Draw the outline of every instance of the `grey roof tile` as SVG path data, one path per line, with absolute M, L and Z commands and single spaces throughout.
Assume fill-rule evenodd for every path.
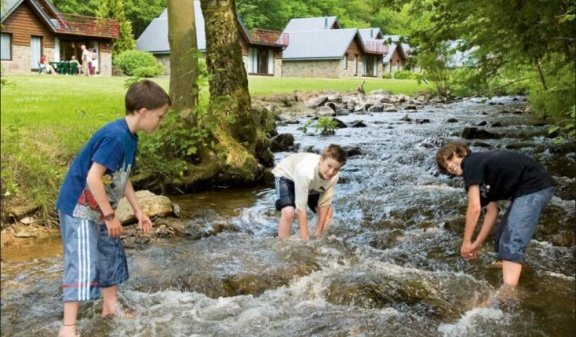
M 290 60 L 319 59 L 338 59 L 343 57 L 350 44 L 358 33 L 358 29 L 353 28 L 349 29 L 326 30 L 306 31 L 295 31 L 289 32 L 289 37 L 290 43 L 283 53 L 283 60 Z

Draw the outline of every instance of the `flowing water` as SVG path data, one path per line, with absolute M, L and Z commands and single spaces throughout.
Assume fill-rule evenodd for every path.
M 343 167 L 334 202 L 335 216 L 327 236 L 307 242 L 300 242 L 295 224 L 292 238 L 280 241 L 275 237 L 279 215 L 273 208 L 275 196 L 272 186 L 244 189 L 223 189 L 172 198 L 181 206 L 184 221 L 175 234 L 160 235 L 128 250 L 131 279 L 121 287 L 121 302 L 137 311 L 137 318 L 111 321 L 98 319 L 99 301 L 81 305 L 79 328 L 83 336 L 553 336 L 572 336 L 576 333 L 574 235 L 575 217 L 576 154 L 573 149 L 559 154 L 554 140 L 547 138 L 544 126 L 531 125 L 527 115 L 506 113 L 525 103 L 521 99 L 493 98 L 490 104 L 482 100 L 470 100 L 439 106 L 429 106 L 407 115 L 412 121 L 401 120 L 408 112 L 384 113 L 342 116 L 344 123 L 362 119 L 367 127 L 338 129 L 335 135 L 326 137 L 303 135 L 297 124 L 278 127 L 279 133 L 293 132 L 301 150 L 320 151 L 326 144 L 335 143 L 361 150 Z M 533 156 L 549 169 L 561 186 L 544 213 L 540 226 L 528 250 L 526 267 L 517 293 L 510 299 L 498 300 L 496 295 L 501 283 L 501 270 L 490 266 L 496 257 L 490 243 L 486 244 L 477 260 L 465 262 L 459 256 L 466 201 L 462 180 L 437 174 L 433 157 L 442 140 L 458 138 L 464 127 L 477 125 L 483 121 L 503 124 L 488 130 L 504 135 L 498 139 L 475 141 L 471 149 L 476 151 L 510 148 Z M 2 336 L 55 336 L 62 316 L 61 299 L 62 256 L 42 253 L 35 255 L 3 252 L 2 273 Z M 277 161 L 289 153 L 277 153 Z

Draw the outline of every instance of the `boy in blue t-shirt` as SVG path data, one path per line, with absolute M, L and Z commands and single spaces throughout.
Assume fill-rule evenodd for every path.
M 129 175 L 134 166 L 138 139 L 137 132 L 142 131 L 150 133 L 155 130 L 171 105 L 170 97 L 160 86 L 148 79 L 131 85 L 125 96 L 126 117 L 106 125 L 96 132 L 73 161 L 63 182 L 56 205 L 59 212 L 61 232 L 64 249 L 64 269 L 63 288 L 64 312 L 63 325 L 60 330 L 59 337 L 77 336 L 76 324 L 80 301 L 97 300 L 100 296 L 100 289 L 102 289 L 103 299 L 102 317 L 113 316 L 118 313 L 117 302 L 117 287 L 128 279 L 128 271 L 126 257 L 120 236 L 124 230 L 114 211 L 123 195 L 130 204 L 138 221 L 138 228 L 149 233 L 152 226 L 150 219 L 139 207 Z
M 552 199 L 556 183 L 547 171 L 533 159 L 520 153 L 508 151 L 493 151 L 474 153 L 464 144 L 454 142 L 445 145 L 437 152 L 436 161 L 439 169 L 445 173 L 463 177 L 468 199 L 465 228 L 460 252 L 462 257 L 467 260 L 476 258 L 497 219 L 499 211 L 497 202 L 501 200 L 511 200 L 510 204 L 495 230 L 495 249 L 502 262 L 504 290 L 513 290 L 519 282 L 526 249 L 536 229 L 540 215 L 546 205 Z M 482 226 L 474 241 L 472 240 L 482 207 L 487 207 Z

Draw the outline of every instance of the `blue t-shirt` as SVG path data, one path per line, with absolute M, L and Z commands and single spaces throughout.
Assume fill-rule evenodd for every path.
M 124 194 L 124 189 L 128 180 L 131 170 L 134 166 L 138 139 L 137 135 L 131 134 L 125 119 L 120 119 L 106 125 L 95 133 L 73 161 L 63 182 L 56 205 L 59 210 L 68 215 L 79 218 L 94 221 L 102 221 L 102 213 L 87 185 L 86 181 L 88 172 L 94 162 L 101 164 L 107 168 L 106 172 L 102 179 L 104 183 L 107 197 L 112 207 L 116 208 L 117 204 Z

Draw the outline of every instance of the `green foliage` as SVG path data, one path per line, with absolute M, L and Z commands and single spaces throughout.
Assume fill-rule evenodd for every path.
M 556 124 L 549 128 L 549 133 L 551 134 L 556 132 L 560 133 L 561 137 L 559 141 L 562 141 L 564 137 L 565 137 L 572 141 L 576 140 L 576 105 L 574 105 L 564 113 L 562 118 L 557 121 Z
M 202 127 L 185 128 L 176 114 L 171 111 L 154 133 L 145 137 L 140 141 L 137 161 L 138 165 L 138 172 L 155 178 L 163 188 L 166 184 L 177 182 L 179 178 L 187 174 L 188 164 L 198 162 L 198 150 L 205 144 L 209 143 L 210 132 L 209 131 L 211 123 L 202 119 Z M 207 115 L 197 111 L 198 116 L 205 116 Z
M 146 52 L 138 50 L 129 50 L 121 53 L 114 59 L 113 64 L 122 70 L 126 75 L 131 76 L 139 76 L 144 77 L 146 76 L 137 75 L 141 73 L 138 69 L 143 68 L 153 68 L 156 72 L 160 70 L 163 72 L 163 67 L 156 59 L 151 53 Z M 137 74 L 137 70 L 139 73 Z
M 134 76 L 145 78 L 151 77 L 155 77 L 163 74 L 164 72 L 164 66 L 160 63 L 155 64 L 157 65 L 136 68 L 133 73 Z
M 447 56 L 445 50 L 437 49 L 433 51 L 422 51 L 418 56 L 418 62 L 420 67 L 425 70 L 417 80 L 426 82 L 429 81 L 434 82 L 438 96 L 443 97 L 449 96 L 450 92 L 449 87 L 449 71 L 446 65 Z
M 383 73 L 382 76 L 383 79 L 391 79 L 393 78 L 393 74 L 391 73 Z
M 140 36 L 150 22 L 161 14 L 167 4 L 167 0 L 124 0 L 125 15 L 132 24 L 133 34 L 136 38 Z
M 276 0 L 236 0 L 238 14 L 249 29 L 256 28 L 263 28 L 282 31 L 291 18 L 301 18 L 327 16 L 336 16 L 342 25 L 349 28 L 356 27 L 378 27 L 388 34 L 407 34 L 409 25 L 412 19 L 403 5 L 393 9 L 382 1 L 366 0 L 317 0 L 313 1 L 303 0 L 280 1 Z
M 20 119 L 16 119 L 15 123 L 8 125 L 2 135 L 1 170 L 0 168 L 1 191 L 3 202 L 9 202 L 13 197 L 17 200 L 31 200 L 33 204 L 40 208 L 40 214 L 44 223 L 49 223 L 49 219 L 54 216 L 54 202 L 62 177 L 62 172 L 53 166 L 45 157 L 42 152 L 42 147 L 27 141 L 23 132 L 24 124 Z
M 100 0 L 96 15 L 99 18 L 115 18 L 119 23 L 119 37 L 114 43 L 112 56 L 115 57 L 124 51 L 130 50 L 134 49 L 136 44 L 132 31 L 132 24 L 126 16 L 124 8 L 124 0 Z
M 99 4 L 99 0 L 53 0 L 52 2 L 60 12 L 65 13 L 82 15 L 87 16 L 96 16 L 96 12 Z
M 402 70 L 394 72 L 394 78 L 397 79 L 415 79 L 416 77 L 414 73 L 410 71 L 405 70 Z
M 543 69 L 548 79 L 548 86 L 546 90 L 540 83 L 533 82 L 528 98 L 534 112 L 539 117 L 548 120 L 556 125 L 552 130 L 557 131 L 569 138 L 574 138 L 574 107 L 576 104 L 576 84 L 574 81 L 575 68 L 573 64 L 568 64 L 558 69 L 552 64 L 550 68 Z
M 312 126 L 318 134 L 323 135 L 331 135 L 335 134 L 335 131 L 338 125 L 334 118 L 330 117 L 320 117 L 315 121 L 311 119 L 306 122 L 300 129 L 305 133 L 307 133 L 310 126 Z
M 337 123 L 332 117 L 320 117 L 317 121 L 315 125 L 316 131 L 320 133 L 322 135 L 331 135 L 335 134 L 335 130 L 338 124 Z

